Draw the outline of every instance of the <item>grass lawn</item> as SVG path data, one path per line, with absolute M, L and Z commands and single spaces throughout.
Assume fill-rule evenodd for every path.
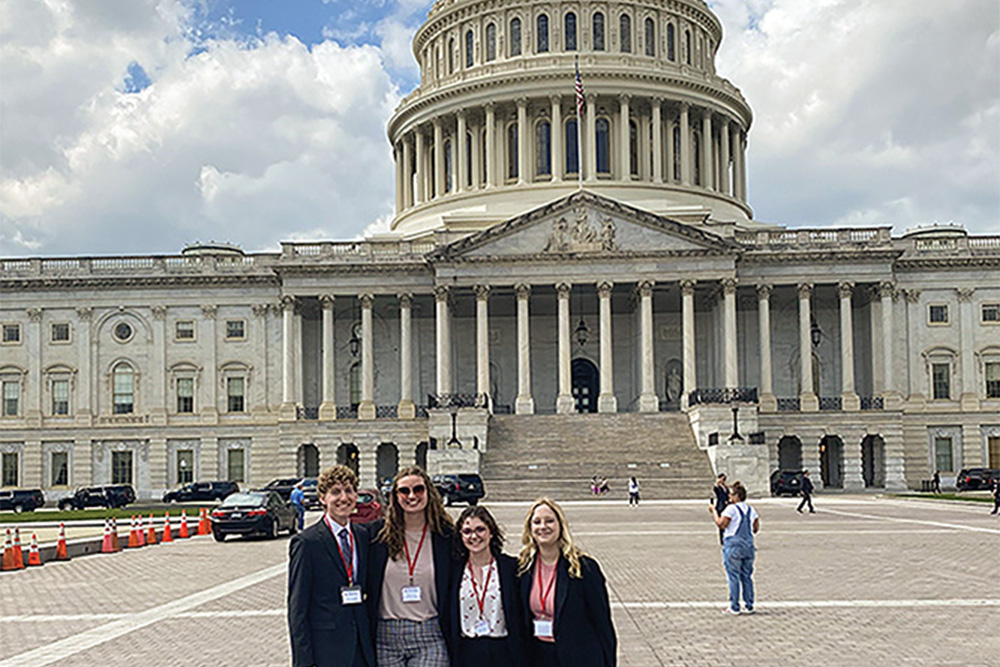
M 30 523 L 45 522 L 68 522 L 80 520 L 101 520 L 109 518 L 117 518 L 120 526 L 123 520 L 127 521 L 133 516 L 141 516 L 147 519 L 151 514 L 156 517 L 162 517 L 169 508 L 135 510 L 127 508 L 111 509 L 96 508 L 72 511 L 44 511 L 15 513 L 11 512 L 0 512 L 0 524 Z M 185 508 L 189 522 L 197 521 L 199 510 L 197 506 Z M 181 508 L 169 509 L 172 523 L 180 518 Z
M 925 500 L 941 500 L 960 501 L 982 503 L 992 503 L 993 499 L 989 496 L 981 496 L 963 495 L 956 493 L 942 493 L 938 494 L 924 493 L 900 493 L 896 494 L 887 494 L 891 497 L 910 498 L 917 498 Z

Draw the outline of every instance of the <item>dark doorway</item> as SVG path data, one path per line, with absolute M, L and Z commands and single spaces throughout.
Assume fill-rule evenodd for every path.
M 337 452 L 337 463 L 349 467 L 358 475 L 359 470 L 359 452 L 357 447 L 352 443 L 344 443 L 339 446 Z
M 797 437 L 791 436 L 784 436 L 779 442 L 778 447 L 779 469 L 784 470 L 798 470 L 802 469 L 802 449 L 801 442 Z
M 572 361 L 572 391 L 575 403 L 575 408 L 578 413 L 596 413 L 598 408 L 599 382 L 599 373 L 594 363 L 584 358 L 579 358 Z
M 391 481 L 398 470 L 398 452 L 396 446 L 392 443 L 381 443 L 377 450 L 377 480 L 380 486 L 386 478 Z
M 299 447 L 297 454 L 297 474 L 302 477 L 318 477 L 320 465 L 318 448 L 313 444 L 304 444 Z
M 824 487 L 833 488 L 843 488 L 843 441 L 837 436 L 825 436 L 820 444 L 820 453 L 821 475 Z
M 424 442 L 420 442 L 417 446 L 415 452 L 415 464 L 424 470 L 427 470 L 427 457 L 428 443 Z
M 885 446 L 882 437 L 878 435 L 867 435 L 862 442 L 862 470 L 865 487 L 883 488 L 885 484 Z

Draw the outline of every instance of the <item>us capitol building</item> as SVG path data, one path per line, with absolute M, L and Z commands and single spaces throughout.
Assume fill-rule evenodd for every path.
M 618 486 L 635 474 L 651 497 L 706 495 L 716 470 L 749 480 L 752 492 L 765 494 L 771 470 L 811 468 L 818 487 L 852 490 L 917 488 L 938 469 L 946 486 L 963 467 L 1000 465 L 1000 236 L 971 236 L 959 225 L 931 225 L 894 237 L 890 227 L 792 229 L 754 220 L 748 201 L 746 151 L 753 113 L 738 89 L 714 71 L 722 25 L 702 0 L 643 0 L 636 2 L 439 0 L 413 39 L 422 83 L 401 102 L 387 128 L 395 163 L 396 214 L 389 233 L 355 241 L 287 242 L 276 252 L 250 254 L 228 244 L 196 244 L 170 255 L 0 259 L 0 346 L 2 487 L 42 487 L 51 500 L 83 484 L 131 483 L 144 498 L 188 481 L 231 479 L 256 487 L 276 477 L 311 475 L 335 461 L 353 465 L 367 488 L 415 460 L 438 472 L 482 472 L 490 498 L 585 494 L 591 475 L 606 475 Z M 581 121 L 573 82 L 577 57 L 585 88 Z

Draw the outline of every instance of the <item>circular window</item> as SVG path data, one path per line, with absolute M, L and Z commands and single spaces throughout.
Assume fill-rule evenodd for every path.
M 126 322 L 120 322 L 114 326 L 113 335 L 118 341 L 123 342 L 130 340 L 133 334 L 133 328 Z

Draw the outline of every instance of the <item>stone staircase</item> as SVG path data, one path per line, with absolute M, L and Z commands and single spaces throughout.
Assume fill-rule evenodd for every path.
M 627 479 L 633 475 L 639 480 L 643 499 L 692 498 L 709 497 L 714 480 L 712 467 L 707 454 L 698 447 L 687 416 L 682 413 L 616 413 L 610 414 L 534 415 L 494 415 L 490 417 L 488 437 L 489 446 L 482 459 L 481 472 L 487 491 L 486 500 L 530 500 L 546 494 L 557 500 L 595 499 L 589 490 L 593 475 L 608 477 L 611 491 L 604 498 L 627 499 Z

